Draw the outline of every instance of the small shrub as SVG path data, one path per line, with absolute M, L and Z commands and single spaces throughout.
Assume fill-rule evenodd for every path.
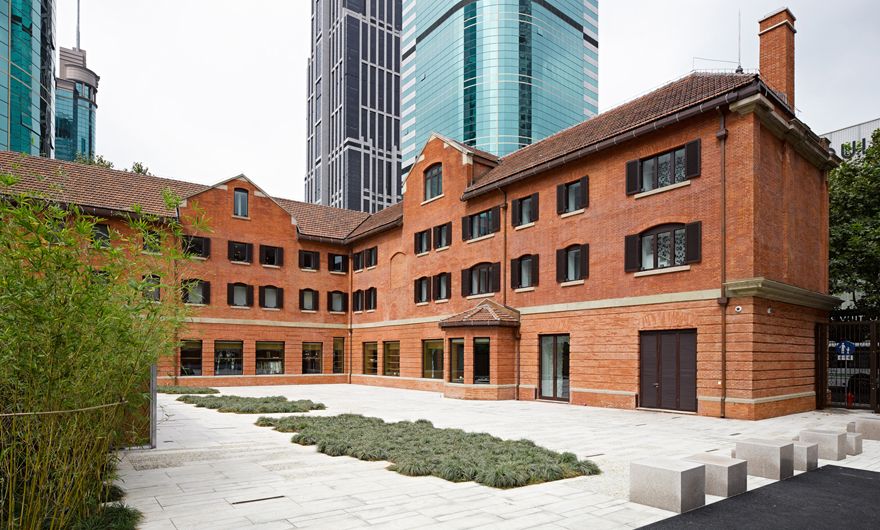
M 175 386 L 172 385 L 168 386 L 158 386 L 156 392 L 170 394 L 216 394 L 220 392 L 217 389 L 208 387 L 197 387 Z
M 289 401 L 283 396 L 258 397 L 222 396 L 210 396 L 182 395 L 177 400 L 182 402 L 216 410 L 220 412 L 241 413 L 283 413 L 306 412 L 313 410 L 321 410 L 326 408 L 324 404 L 305 400 Z
M 141 512 L 133 508 L 120 503 L 114 503 L 100 508 L 98 512 L 91 516 L 74 524 L 71 530 L 135 530 L 143 516 Z

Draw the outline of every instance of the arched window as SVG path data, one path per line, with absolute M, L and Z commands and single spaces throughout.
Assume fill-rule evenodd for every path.
M 424 200 L 429 200 L 437 197 L 442 194 L 442 165 L 438 163 L 431 166 L 424 172 Z

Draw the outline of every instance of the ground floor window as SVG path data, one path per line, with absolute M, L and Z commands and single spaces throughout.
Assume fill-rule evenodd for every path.
M 463 338 L 454 338 L 449 341 L 450 349 L 449 347 L 451 365 L 450 382 L 457 383 L 464 383 L 464 347 L 465 343 Z
M 323 344 L 319 342 L 304 342 L 302 346 L 302 374 L 318 374 L 322 373 L 322 348 Z
M 423 378 L 443 379 L 443 340 L 423 340 Z
M 376 342 L 363 342 L 363 373 L 367 375 L 377 375 L 378 361 L 378 350 Z
M 400 344 L 397 340 L 392 342 L 384 342 L 383 345 L 383 375 L 390 376 L 400 376 Z
M 570 336 L 566 334 L 540 336 L 540 397 L 544 399 L 569 400 L 570 386 Z
M 214 375 L 242 375 L 243 371 L 243 343 L 240 341 L 215 341 L 214 354 Z
M 344 347 L 345 339 L 341 337 L 337 337 L 333 339 L 333 373 L 344 373 Z
M 256 375 L 276 375 L 284 373 L 284 342 L 279 342 L 257 341 L 255 358 L 256 360 Z
M 198 376 L 202 375 L 202 340 L 185 340 L 181 342 L 180 351 L 180 376 Z
M 475 338 L 473 355 L 474 359 L 474 384 L 490 384 L 490 338 Z

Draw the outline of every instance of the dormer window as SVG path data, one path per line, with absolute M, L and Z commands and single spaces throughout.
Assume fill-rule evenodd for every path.
M 433 199 L 442 195 L 442 164 L 435 164 L 427 169 L 424 174 L 424 200 L 427 201 Z
M 233 215 L 236 217 L 242 217 L 247 218 L 249 210 L 248 207 L 248 190 L 240 188 L 234 188 L 234 210 Z

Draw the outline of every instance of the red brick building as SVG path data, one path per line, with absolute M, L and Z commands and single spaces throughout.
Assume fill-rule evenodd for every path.
M 463 399 L 547 399 L 594 406 L 671 409 L 715 416 L 755 419 L 812 409 L 816 403 L 814 328 L 838 302 L 828 295 L 828 172 L 837 162 L 829 147 L 794 115 L 794 16 L 784 9 L 761 21 L 761 75 L 741 73 L 695 73 L 501 159 L 436 135 L 429 140 L 407 178 L 403 202 L 373 216 L 270 197 L 243 175 L 210 187 L 5 153 L 1 154 L 0 168 L 22 175 L 21 189 L 44 187 L 35 175 L 62 182 L 64 201 L 89 207 L 111 219 L 137 203 L 158 216 L 184 216 L 196 206 L 207 212 L 211 233 L 195 233 L 190 245 L 204 256 L 191 264 L 192 280 L 202 280 L 178 357 L 161 365 L 162 380 L 215 386 L 305 383 L 352 383 L 428 390 Z M 179 212 L 166 212 L 159 198 L 166 187 L 187 198 Z

